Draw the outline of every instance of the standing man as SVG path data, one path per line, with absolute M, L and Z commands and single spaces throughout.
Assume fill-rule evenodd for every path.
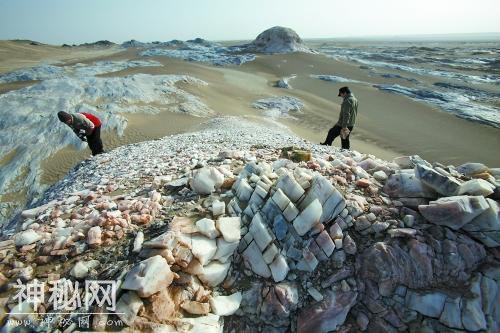
M 335 138 L 340 135 L 341 137 L 341 143 L 342 149 L 350 149 L 350 144 L 349 137 L 352 130 L 355 124 L 358 108 L 358 102 L 354 95 L 353 95 L 348 87 L 343 87 L 339 89 L 338 96 L 343 98 L 339 118 L 335 126 L 330 129 L 327 136 L 326 141 L 320 144 L 325 145 L 331 145 Z
M 102 142 L 100 136 L 101 122 L 99 118 L 89 113 L 80 113 L 70 114 L 63 111 L 59 111 L 58 116 L 59 120 L 69 126 L 82 141 L 87 141 L 88 145 L 92 152 L 92 155 L 100 154 L 104 152 Z

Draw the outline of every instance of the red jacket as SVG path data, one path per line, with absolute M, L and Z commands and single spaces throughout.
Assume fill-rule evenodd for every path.
M 101 122 L 99 118 L 93 115 L 94 114 L 86 113 L 82 112 L 81 114 L 83 115 L 93 123 L 95 127 L 97 127 L 101 126 Z

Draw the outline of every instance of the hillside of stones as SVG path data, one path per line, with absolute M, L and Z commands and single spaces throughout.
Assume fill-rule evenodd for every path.
M 29 330 L 71 332 L 77 329 L 76 324 L 64 328 L 60 321 L 42 322 L 39 315 L 56 312 L 47 301 L 34 310 L 33 304 L 13 300 L 15 281 L 53 281 L 63 278 L 75 281 L 112 279 L 118 281 L 116 315 L 106 315 L 103 308 L 94 308 L 89 330 L 192 332 L 474 332 L 498 332 L 500 327 L 499 205 L 500 191 L 500 170 L 476 162 L 454 167 L 427 162 L 416 156 L 405 156 L 388 163 L 366 154 L 311 144 L 274 125 L 257 125 L 238 118 L 220 118 L 210 121 L 204 130 L 122 147 L 84 161 L 47 192 L 43 201 L 22 213 L 15 232 L 0 242 L 0 307 L 0 321 L 6 331 L 14 330 L 8 319 L 31 319 Z M 102 326 L 103 319 L 120 319 L 125 325 L 112 328 Z

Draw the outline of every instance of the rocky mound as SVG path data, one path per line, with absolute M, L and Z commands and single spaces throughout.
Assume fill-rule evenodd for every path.
M 116 45 L 116 43 L 106 40 L 102 40 L 91 43 L 83 43 L 78 46 L 93 47 L 110 47 Z
M 277 26 L 266 30 L 257 36 L 257 38 L 251 43 L 246 46 L 247 50 L 252 52 L 269 53 L 284 53 L 303 52 L 312 53 L 311 49 L 304 45 L 302 40 L 294 30 L 284 27 Z
M 372 332 L 425 331 L 498 331 L 500 322 L 499 209 L 499 170 L 473 163 L 457 167 L 432 165 L 417 157 L 403 157 L 389 163 L 354 151 L 342 151 L 310 144 L 274 127 L 257 126 L 239 119 L 214 119 L 206 130 L 123 147 L 84 162 L 48 192 L 43 205 L 25 211 L 17 233 L 0 244 L 2 255 L 0 281 L 11 297 L 2 299 L 9 313 L 6 327 L 16 320 L 27 320 L 35 330 L 68 329 L 60 323 L 73 323 L 73 328 L 103 330 L 110 321 L 122 328 L 191 332 L 250 331 L 294 332 L 365 331 Z M 34 321 L 55 311 L 49 301 L 39 303 L 37 311 L 27 300 L 18 305 L 13 296 L 14 281 L 29 282 L 36 278 L 40 281 L 79 281 L 83 300 L 92 296 L 82 286 L 84 280 L 117 280 L 115 316 L 97 305 L 88 310 L 76 307 L 72 315 L 56 314 L 53 321 Z M 94 313 L 86 327 L 79 326 L 85 311 Z

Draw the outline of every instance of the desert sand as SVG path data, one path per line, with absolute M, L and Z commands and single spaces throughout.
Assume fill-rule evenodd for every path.
M 341 100 L 337 95 L 338 88 L 347 84 L 327 82 L 309 77 L 313 74 L 331 74 L 374 83 L 397 83 L 397 79 L 389 79 L 369 77 L 355 64 L 335 60 L 320 54 L 295 53 L 276 55 L 258 55 L 256 60 L 242 65 L 221 67 L 163 57 L 150 57 L 164 65 L 163 67 L 140 67 L 107 74 L 102 76 L 124 76 L 137 73 L 160 74 L 187 74 L 206 81 L 209 86 L 199 87 L 187 86 L 182 88 L 198 97 L 218 115 L 243 116 L 257 121 L 263 118 L 262 111 L 252 108 L 251 104 L 259 98 L 287 95 L 299 98 L 306 104 L 303 113 L 295 114 L 296 119 L 271 119 L 284 125 L 302 138 L 318 143 L 323 141 L 329 128 L 334 125 L 338 117 Z M 389 161 L 396 156 L 417 154 L 428 160 L 457 165 L 469 161 L 481 162 L 491 166 L 500 165 L 500 159 L 497 154 L 500 140 L 497 129 L 463 120 L 425 104 L 413 101 L 405 97 L 382 92 L 368 85 L 348 83 L 360 102 L 357 124 L 351 136 L 351 148 Z M 64 48 L 53 46 L 35 46 L 20 42 L 1 42 L 0 72 L 6 72 L 25 66 L 30 66 L 38 63 L 59 61 L 59 64 L 92 63 L 98 60 L 127 60 L 140 59 L 135 48 L 117 52 L 117 48 Z M 125 144 L 160 138 L 164 136 L 192 130 L 208 119 L 169 112 L 163 112 L 157 115 L 123 114 L 128 120 L 128 127 L 122 137 L 103 129 L 103 140 L 106 151 Z M 66 172 L 78 162 L 90 156 L 88 150 L 79 151 L 69 146 L 54 155 L 43 163 L 43 182 L 49 185 L 64 176 Z M 276 80 L 293 74 L 297 76 L 290 83 L 294 89 L 283 89 L 275 87 Z M 0 93 L 21 88 L 35 82 L 0 84 Z M 333 146 L 341 146 L 338 137 Z

